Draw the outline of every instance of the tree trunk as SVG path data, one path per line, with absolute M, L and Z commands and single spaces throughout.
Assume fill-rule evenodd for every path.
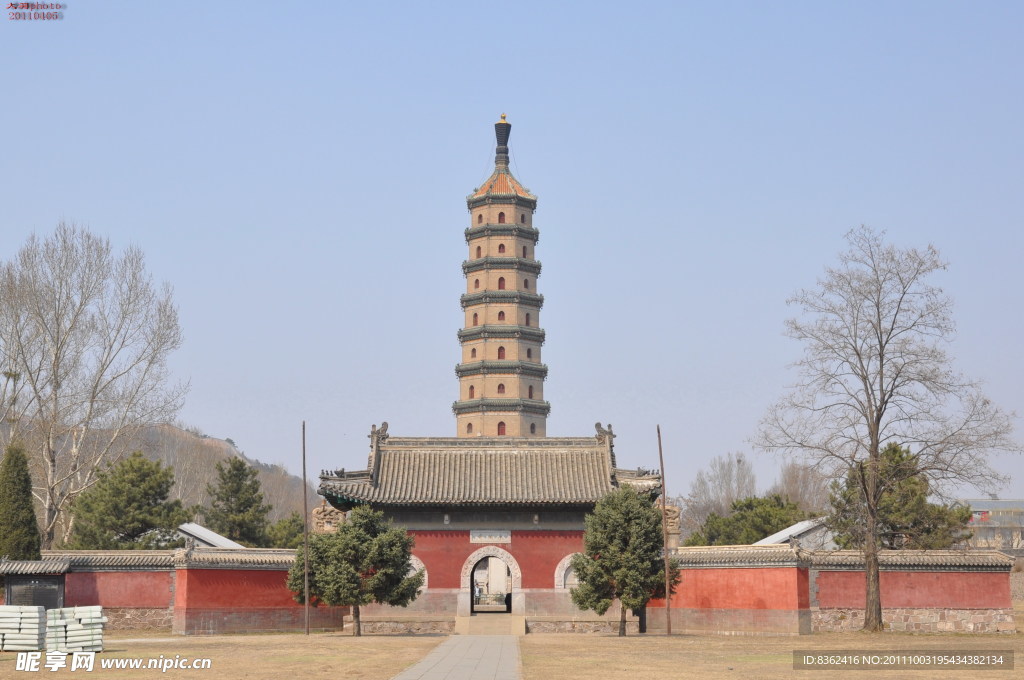
M 361 636 L 361 631 L 360 610 L 359 605 L 353 605 L 352 609 L 353 619 L 353 636 Z
M 877 505 L 873 501 L 877 484 L 877 466 L 872 466 L 869 462 L 868 468 L 866 509 L 865 518 L 864 549 L 866 588 L 865 617 L 863 630 L 869 632 L 881 632 L 883 628 L 880 594 L 877 524 Z
M 621 637 L 626 635 L 626 607 L 620 599 L 620 617 L 618 635 Z
M 45 509 L 45 527 L 41 537 L 41 549 L 46 550 L 52 549 L 55 537 L 56 509 L 48 502 Z

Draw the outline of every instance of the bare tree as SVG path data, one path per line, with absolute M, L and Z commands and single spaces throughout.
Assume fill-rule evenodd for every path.
M 798 292 L 789 302 L 799 307 L 803 315 L 787 322 L 788 335 L 804 344 L 804 355 L 796 363 L 800 378 L 791 391 L 769 410 L 762 423 L 757 444 L 768 451 L 801 453 L 837 480 L 854 471 L 864 497 L 866 594 L 865 631 L 882 630 L 878 564 L 878 504 L 890 481 L 879 474 L 881 449 L 893 442 L 911 450 L 918 470 L 937 486 L 966 482 L 984 490 L 1002 481 L 988 463 L 987 454 L 994 451 L 1021 451 L 1011 437 L 1011 419 L 983 396 L 978 383 L 955 373 L 945 347 L 954 335 L 950 298 L 927 281 L 929 276 L 947 267 L 934 248 L 902 250 L 883 242 L 883 235 L 864 226 L 847 233 L 848 250 L 840 255 L 839 267 L 828 269 L 815 288 Z
M 724 517 L 728 515 L 733 501 L 756 495 L 756 480 L 751 462 L 741 452 L 734 452 L 713 458 L 708 469 L 699 471 L 691 484 L 690 493 L 677 501 L 681 507 L 681 526 L 683 533 L 688 534 L 700 528 L 712 512 Z
M 828 510 L 830 492 L 829 488 L 830 480 L 828 476 L 822 473 L 815 467 L 799 461 L 787 461 L 780 466 L 779 477 L 769 490 L 768 495 L 777 494 L 795 503 L 803 510 L 809 513 L 824 513 Z
M 31 452 L 38 475 L 34 491 L 43 506 L 43 548 L 52 547 L 58 526 L 67 535 L 73 523 L 64 516 L 75 497 L 95 482 L 98 470 L 123 456 L 130 441 L 141 426 L 170 419 L 180 407 L 187 385 L 168 386 L 167 356 L 182 343 L 170 286 L 155 287 L 145 269 L 142 251 L 132 246 L 116 257 L 108 241 L 78 227 L 62 223 L 43 241 L 33 235 L 14 258 L 0 268 L 0 355 L 4 379 L 3 412 L 12 427 L 6 428 L 9 437 L 20 436 Z

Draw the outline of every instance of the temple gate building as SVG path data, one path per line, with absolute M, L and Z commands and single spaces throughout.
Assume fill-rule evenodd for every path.
M 458 333 L 462 361 L 455 367 L 460 389 L 454 406 L 456 437 L 391 437 L 386 423 L 372 429 L 366 470 L 323 472 L 319 492 L 333 507 L 344 511 L 363 503 L 381 511 L 415 537 L 414 564 L 426 571 L 426 588 L 409 608 L 369 608 L 362 619 L 372 627 L 375 616 L 381 620 L 419 620 L 424 626 L 410 629 L 472 630 L 468 617 L 479 612 L 510 612 L 514 626 L 539 630 L 568 620 L 603 627 L 603 618 L 578 611 L 570 601 L 568 589 L 575 581 L 568 562 L 583 548 L 583 519 L 601 497 L 624 483 L 655 495 L 661 490 L 659 473 L 616 468 L 613 428 L 597 424 L 594 437 L 548 437 L 546 423 L 550 408 L 543 389 L 548 368 L 540 361 L 545 335 L 539 324 L 543 297 L 536 291 L 541 265 L 534 255 L 540 232 L 532 223 L 538 200 L 510 173 L 508 143 L 511 127 L 503 115 L 495 127 L 497 142 L 495 170 L 466 200 L 471 222 L 465 233 L 469 258 L 462 265 L 467 284 L 461 299 L 465 325 Z M 617 623 L 618 611 L 606 615 Z

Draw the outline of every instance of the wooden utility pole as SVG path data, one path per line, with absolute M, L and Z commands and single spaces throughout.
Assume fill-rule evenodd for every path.
M 660 428 L 660 424 L 656 426 L 657 432 L 662 482 L 662 509 L 664 569 L 665 573 L 665 596 L 666 630 L 668 636 L 672 635 L 671 620 L 671 575 L 670 566 L 671 562 L 668 543 L 667 506 L 667 486 Z
M 302 421 L 302 445 L 303 495 L 304 539 L 303 543 L 304 553 L 304 606 L 305 634 L 308 636 L 310 632 L 309 619 L 309 609 L 310 605 L 309 590 L 309 521 L 308 498 L 308 491 L 306 471 L 306 426 L 305 421 Z

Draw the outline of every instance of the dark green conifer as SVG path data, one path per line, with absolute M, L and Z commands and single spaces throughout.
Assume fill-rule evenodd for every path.
M 949 549 L 970 537 L 968 526 L 971 516 L 971 508 L 929 502 L 930 488 L 928 480 L 920 471 L 917 460 L 908 449 L 890 443 L 881 453 L 879 476 L 882 490 L 877 506 L 877 520 L 876 527 L 880 547 L 887 549 Z M 834 509 L 827 523 L 835 534 L 836 543 L 842 548 L 863 548 L 866 513 L 860 467 L 849 472 L 842 482 L 838 481 L 832 483 L 831 503 Z
M 689 546 L 712 545 L 744 545 L 756 542 L 809 517 L 798 505 L 782 498 L 778 493 L 763 497 L 753 496 L 732 502 L 729 514 L 723 517 L 715 513 L 710 514 L 703 525 L 686 540 L 685 545 Z
M 174 482 L 173 467 L 163 467 L 161 462 L 148 460 L 138 451 L 98 475 L 97 483 L 77 497 L 73 505 L 74 522 L 69 547 L 76 549 L 158 549 L 181 546 L 183 542 L 176 528 L 189 519 L 188 511 L 183 508 L 180 500 L 169 501 L 168 497 Z
M 216 484 L 207 484 L 207 492 L 211 499 L 210 508 L 205 511 L 205 523 L 209 528 L 234 541 L 250 547 L 260 547 L 266 544 L 268 524 L 267 515 L 273 506 L 265 505 L 257 470 L 238 457 L 233 457 L 226 464 L 218 462 L 216 466 L 217 476 Z
M 310 536 L 310 586 L 311 604 L 352 606 L 354 635 L 361 635 L 360 606 L 375 603 L 404 607 L 416 598 L 425 578 L 422 570 L 412 574 L 411 553 L 415 540 L 403 529 L 391 526 L 382 513 L 362 505 L 352 510 L 336 532 Z M 297 601 L 304 602 L 304 551 L 299 548 L 295 562 L 290 570 L 287 583 Z
M 27 457 L 22 446 L 12 442 L 7 447 L 0 466 L 0 558 L 5 556 L 12 560 L 40 560 L 41 538 L 33 505 L 32 486 Z
M 575 555 L 570 563 L 580 584 L 570 592 L 572 599 L 578 608 L 592 610 L 602 616 L 617 599 L 620 603 L 619 636 L 626 635 L 626 609 L 640 609 L 652 597 L 664 590 L 665 578 L 664 574 L 662 518 L 651 499 L 641 495 L 631 487 L 623 487 L 607 495 L 597 503 L 593 513 L 585 517 L 584 553 Z M 673 573 L 673 584 L 677 577 Z

